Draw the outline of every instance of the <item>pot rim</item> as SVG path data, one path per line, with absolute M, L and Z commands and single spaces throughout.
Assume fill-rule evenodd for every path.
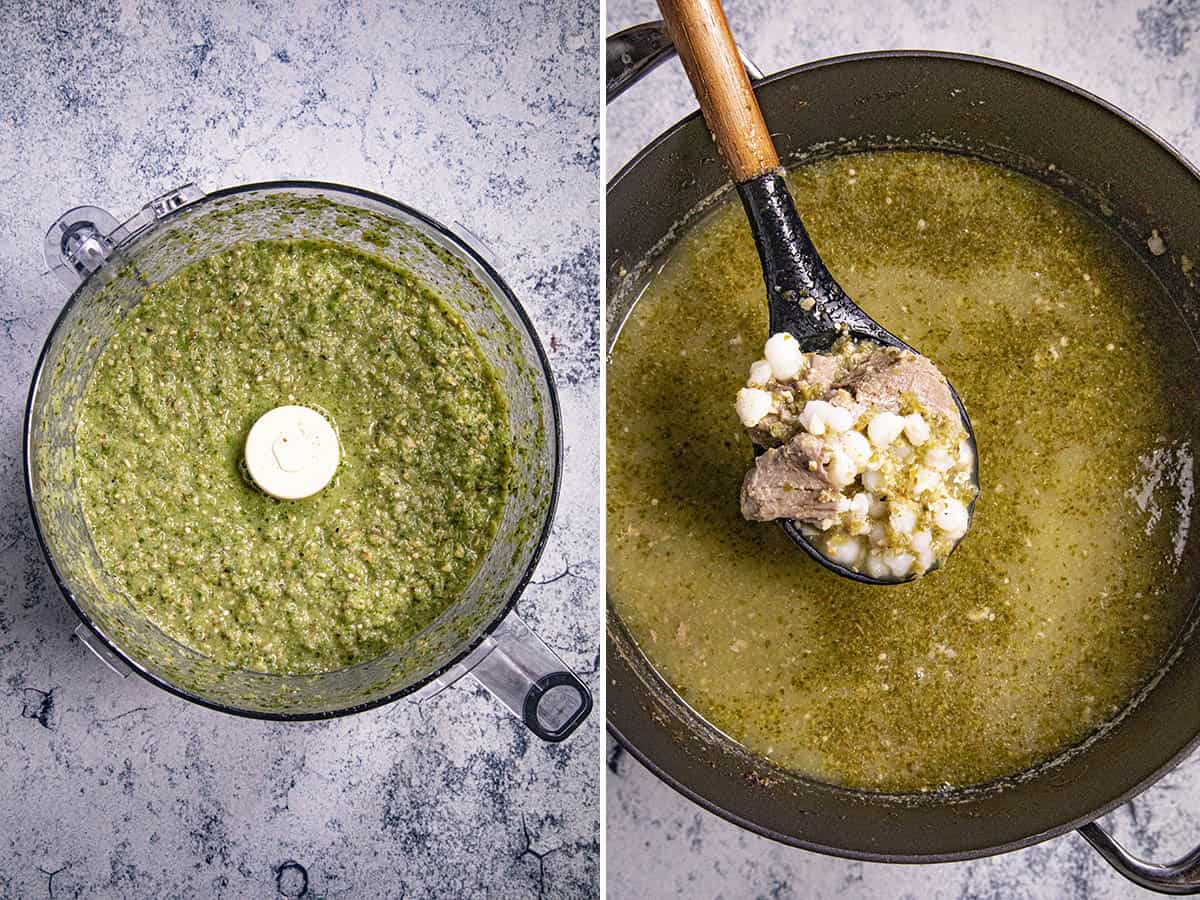
M 786 845 L 831 856 L 858 861 L 907 864 L 942 863 L 984 858 L 1026 848 L 1062 835 L 1098 819 L 1152 786 L 1192 753 L 1200 743 L 1200 730 L 1165 762 L 1125 792 L 1092 811 L 1045 830 L 1001 844 L 947 853 L 915 854 L 890 854 L 838 847 L 785 834 L 759 824 L 719 805 L 664 769 L 643 753 L 612 719 L 610 711 L 606 713 L 606 728 L 620 746 L 654 775 L 698 806 L 743 829 Z M 783 69 L 754 82 L 754 89 L 830 66 L 903 58 L 959 62 L 1009 72 L 1034 79 L 1099 107 L 1159 146 L 1196 181 L 1200 182 L 1200 170 L 1186 159 L 1179 150 L 1137 118 L 1099 96 L 1055 76 L 1019 64 L 985 56 L 952 51 L 893 49 L 849 53 L 825 58 Z M 647 158 L 702 115 L 698 108 L 661 132 L 619 169 L 606 185 L 606 199 Z M 665 681 L 643 652 L 651 673 L 678 697 L 678 692 Z M 611 646 L 613 627 L 611 620 L 606 627 L 606 639 Z M 611 618 L 621 619 L 606 596 Z M 611 352 L 612 344 L 606 342 L 606 351 Z M 865 796 L 872 792 L 853 792 Z
M 471 244 L 436 219 L 407 204 L 370 190 L 325 181 L 285 179 L 246 183 L 217 189 L 196 201 L 174 209 L 158 220 L 163 222 L 195 207 L 230 196 L 257 191 L 300 188 L 332 191 L 359 197 L 393 209 L 427 226 L 487 274 L 515 310 L 518 319 L 532 343 L 547 384 L 554 435 L 551 490 L 540 532 L 529 563 L 508 598 L 478 635 L 437 668 L 414 683 L 376 699 L 329 711 L 296 713 L 251 710 L 214 702 L 177 686 L 151 672 L 117 646 L 82 609 L 64 581 L 46 543 L 34 498 L 31 430 L 33 404 L 52 339 L 90 278 L 84 280 L 71 294 L 56 317 L 44 341 L 31 376 L 23 423 L 22 452 L 26 498 L 38 543 L 57 586 L 75 614 L 104 647 L 145 680 L 168 693 L 209 709 L 245 718 L 272 721 L 323 721 L 379 708 L 420 690 L 456 665 L 482 643 L 511 612 L 531 580 L 550 536 L 560 494 L 563 450 L 560 402 L 550 363 L 532 320 L 504 278 Z M 118 247 L 131 248 L 147 234 L 143 230 Z

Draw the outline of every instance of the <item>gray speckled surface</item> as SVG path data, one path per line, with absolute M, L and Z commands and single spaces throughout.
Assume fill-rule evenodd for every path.
M 595 689 L 598 683 L 599 404 L 598 383 L 598 11 L 589 3 L 258 3 L 126 1 L 118 4 L 6 3 L 0 46 L 0 557 L 0 897 L 331 897 L 590 896 L 598 890 L 599 715 L 563 746 L 540 744 L 478 688 L 453 689 L 420 706 L 406 703 L 323 724 L 271 724 L 223 716 L 169 697 L 139 679 L 119 680 L 72 637 L 73 617 L 49 579 L 28 521 L 19 458 L 22 408 L 35 355 L 66 295 L 44 271 L 39 249 L 45 228 L 68 207 L 92 201 L 122 216 L 177 184 L 193 180 L 206 189 L 281 176 L 323 179 L 374 189 L 412 204 L 448 223 L 463 222 L 492 247 L 502 272 L 527 304 L 550 353 L 563 399 L 567 473 L 554 536 L 519 610 Z
M 1038 68 L 1085 87 L 1136 115 L 1194 160 L 1200 160 L 1200 6 L 1196 0 L 1137 0 L 1133 2 L 999 3 L 974 0 L 883 0 L 865 7 L 819 0 L 799 5 L 783 0 L 728 0 L 729 16 L 741 45 L 765 72 L 840 53 L 894 47 L 957 50 L 994 56 Z M 915 898 L 1115 898 L 1150 894 L 1123 881 L 1074 834 L 1002 858 L 918 868 L 847 862 L 791 849 L 757 837 L 699 809 L 666 786 L 625 754 L 614 753 L 611 738 L 608 747 L 615 772 L 607 781 L 607 884 L 610 897 Z M 1200 758 L 1193 758 L 1136 800 L 1106 817 L 1105 823 L 1128 847 L 1160 859 L 1174 858 L 1200 841 L 1200 823 L 1192 813 L 1200 804 Z M 677 62 L 669 62 L 614 103 L 607 113 L 607 166 L 610 177 L 649 140 L 696 106 Z M 607 9 L 607 33 L 658 15 L 649 0 L 611 0 Z

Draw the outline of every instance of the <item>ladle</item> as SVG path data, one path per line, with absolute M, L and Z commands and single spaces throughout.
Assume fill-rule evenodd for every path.
M 791 332 L 803 351 L 825 352 L 846 332 L 857 339 L 869 339 L 884 345 L 913 349 L 862 310 L 840 287 L 819 256 L 800 219 L 784 178 L 776 151 L 719 0 L 657 0 L 669 33 L 691 83 L 705 120 L 737 186 L 759 254 L 767 291 L 770 333 Z M 894 584 L 898 581 L 878 579 L 833 562 L 808 540 L 792 520 L 780 520 L 785 531 L 794 542 L 818 562 L 839 575 L 869 584 Z M 973 429 L 958 393 L 950 388 L 975 455 L 973 482 L 978 485 L 978 456 Z M 968 510 L 973 514 L 974 499 Z

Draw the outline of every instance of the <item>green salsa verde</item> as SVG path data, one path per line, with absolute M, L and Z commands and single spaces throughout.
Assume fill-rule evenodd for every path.
M 1191 514 L 1193 391 L 1196 352 L 1144 266 L 1100 224 L 1048 188 L 1013 172 L 976 160 L 929 152 L 853 154 L 803 166 L 788 176 L 800 210 L 834 276 L 868 312 L 936 362 L 961 394 L 977 433 L 981 487 L 972 530 L 943 569 L 899 587 L 864 586 L 833 575 L 802 556 L 776 526 L 742 520 L 738 484 L 754 455 L 730 401 L 768 332 L 759 262 L 740 206 L 727 202 L 681 237 L 623 325 L 608 363 L 607 566 L 609 598 L 649 659 L 686 701 L 726 734 L 780 765 L 829 782 L 870 790 L 919 791 L 974 784 L 1013 774 L 1052 758 L 1116 716 L 1162 662 L 1190 607 L 1192 577 L 1180 568 Z
M 324 672 L 373 658 L 415 636 L 458 598 L 488 551 L 504 506 L 512 462 L 507 410 L 499 380 L 465 323 L 442 299 L 384 260 L 345 247 L 305 240 L 245 242 L 183 268 L 164 282 L 150 286 L 105 346 L 83 398 L 76 440 L 76 478 L 88 527 L 106 571 L 135 608 L 178 641 L 226 665 L 269 673 Z M 309 406 L 327 415 L 338 431 L 341 459 L 335 478 L 323 491 L 303 501 L 278 501 L 263 494 L 242 472 L 242 451 L 247 432 L 260 415 L 285 403 Z

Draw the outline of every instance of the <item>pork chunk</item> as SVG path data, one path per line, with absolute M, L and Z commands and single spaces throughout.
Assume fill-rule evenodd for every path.
M 835 387 L 849 391 L 861 405 L 899 412 L 902 398 L 907 394 L 915 396 L 929 413 L 939 413 L 952 418 L 958 418 L 958 411 L 948 383 L 934 364 L 927 358 L 893 347 L 882 347 L 869 355 L 836 383 Z
M 835 517 L 840 510 L 837 496 L 829 500 L 831 484 L 825 469 L 829 461 L 829 453 L 823 441 L 807 432 L 800 432 L 784 445 L 767 450 L 756 459 L 755 466 L 746 474 L 741 491 L 741 510 L 745 519 L 756 521 L 770 521 L 781 518 L 815 522 Z

